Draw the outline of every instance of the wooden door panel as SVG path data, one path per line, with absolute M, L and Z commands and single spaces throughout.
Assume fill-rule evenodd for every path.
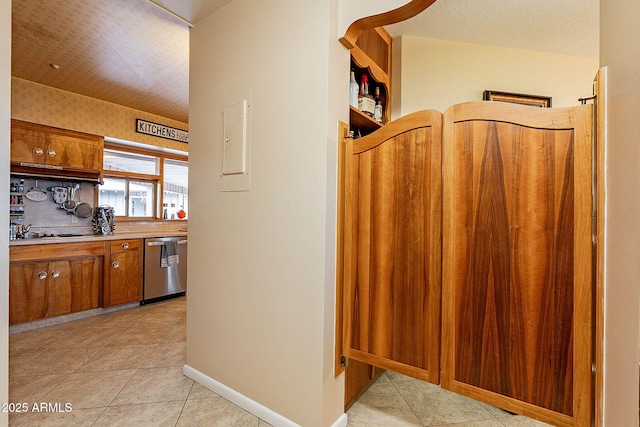
M 12 122 L 11 131 L 11 163 L 26 163 L 43 164 L 45 160 L 45 154 L 47 146 L 46 133 L 18 123 Z
M 37 276 L 42 272 L 48 274 L 48 263 L 44 262 L 33 262 L 31 263 L 11 263 L 9 274 L 9 324 L 16 324 L 36 320 L 46 317 L 48 306 L 48 277 L 41 279 Z
M 103 266 L 104 260 L 102 256 L 92 257 L 74 260 L 71 264 L 70 279 L 70 283 L 71 297 L 70 301 L 71 305 L 71 312 L 81 311 L 99 307 L 99 293 L 100 287 L 103 277 Z
M 114 305 L 141 300 L 142 294 L 142 279 L 141 250 L 137 250 L 132 252 L 117 252 L 111 254 L 110 279 L 110 293 L 109 297 L 110 305 Z
M 72 263 L 80 262 L 77 260 L 59 260 L 61 261 L 50 262 L 48 266 L 49 270 L 49 305 L 47 317 L 52 317 L 71 313 L 71 297 L 72 293 L 71 284 L 71 279 Z
M 102 146 L 101 137 L 68 135 L 52 131 L 49 135 L 48 150 L 56 154 L 47 156 L 47 164 L 62 166 L 67 168 L 83 170 L 100 171 L 102 167 Z
M 456 172 L 456 181 L 461 187 L 472 191 L 472 203 L 459 202 L 456 212 L 468 225 L 459 238 L 466 244 L 457 245 L 455 256 L 461 268 L 455 270 L 457 335 L 455 378 L 460 381 L 571 415 L 572 354 L 571 343 L 573 295 L 573 163 L 571 131 L 562 131 L 555 137 L 553 131 L 529 129 L 506 123 L 466 122 L 458 125 L 456 145 L 475 135 L 486 135 L 485 141 L 470 147 L 480 165 L 471 168 L 462 162 Z M 509 137 L 499 141 L 498 136 L 507 133 L 520 132 L 515 141 Z M 549 140 L 548 147 L 540 147 L 537 141 Z
M 387 369 L 393 370 L 437 383 L 439 379 L 440 258 L 441 226 L 441 113 L 430 111 L 414 114 L 387 125 L 375 133 L 347 144 L 345 167 L 346 173 L 344 311 L 345 331 L 343 349 L 345 356 Z
M 591 106 L 552 110 L 484 102 L 456 105 L 445 112 L 443 319 L 443 387 L 521 413 L 561 425 L 581 425 L 590 418 L 591 332 Z

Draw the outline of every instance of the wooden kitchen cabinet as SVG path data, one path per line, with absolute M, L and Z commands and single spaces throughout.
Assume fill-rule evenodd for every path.
M 96 172 L 101 173 L 103 162 L 103 150 L 104 142 L 103 137 L 25 122 L 12 120 L 11 129 L 11 164 L 17 167 L 26 165 L 45 169 L 65 169 Z
M 51 245 L 37 245 L 11 248 L 9 295 L 9 324 L 15 324 L 82 311 L 99 307 L 99 292 L 102 287 L 103 279 L 104 243 L 90 244 L 76 243 L 56 245 L 56 251 L 51 251 Z
M 108 273 L 106 277 L 103 304 L 106 307 L 131 302 L 140 301 L 142 296 L 143 246 L 142 239 L 123 239 L 121 240 L 115 240 L 108 243 L 109 248 Z
M 48 263 L 44 262 L 42 263 L 35 262 L 31 263 L 10 263 L 9 278 L 10 276 L 9 293 L 9 323 L 13 324 L 26 322 L 41 319 L 48 316 L 48 310 L 49 290 L 48 281 L 45 281 L 48 276 Z M 43 275 L 41 280 L 38 276 L 39 273 Z

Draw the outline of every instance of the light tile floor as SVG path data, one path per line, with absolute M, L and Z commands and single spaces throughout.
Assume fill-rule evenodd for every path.
M 9 354 L 9 389 L 10 401 L 28 403 L 29 413 L 10 413 L 10 427 L 29 426 L 110 426 L 217 426 L 266 427 L 268 424 L 186 377 L 182 373 L 186 352 L 186 297 L 175 299 L 10 335 Z M 33 403 L 60 403 L 58 412 L 33 412 Z M 64 412 L 64 403 L 71 403 L 72 412 Z
M 435 426 L 468 427 L 543 427 L 549 425 L 523 416 L 514 415 L 489 405 L 445 390 L 440 387 L 417 379 L 386 371 L 371 387 L 347 412 L 349 427 L 430 427 Z
M 185 362 L 186 318 L 186 297 L 175 299 L 10 335 L 9 358 L 9 396 L 12 403 L 27 403 L 28 413 L 10 413 L 10 426 L 97 426 L 211 426 L 268 427 L 268 423 L 247 412 L 183 375 L 182 368 Z M 348 411 L 349 427 L 382 426 L 386 427 L 425 426 L 490 427 L 539 427 L 547 425 L 524 417 L 516 416 L 487 405 L 443 390 L 439 387 L 391 372 L 386 372 Z M 33 404 L 41 402 L 59 404 L 59 412 L 33 412 Z M 71 403 L 72 412 L 64 412 L 65 403 Z

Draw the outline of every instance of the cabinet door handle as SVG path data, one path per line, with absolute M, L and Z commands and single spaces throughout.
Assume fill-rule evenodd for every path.
M 43 155 L 44 151 L 42 148 L 35 148 L 33 151 L 34 154 L 40 156 L 38 155 Z
M 60 271 L 58 270 L 53 270 L 51 273 L 51 277 L 54 278 L 58 278 L 60 275 Z
M 121 247 L 126 250 L 127 249 L 129 248 L 129 243 L 125 243 L 127 242 L 123 243 L 122 242 Z
M 38 273 L 38 279 L 42 280 L 46 279 L 47 275 L 47 273 L 48 272 L 42 271 Z
M 112 261 L 112 267 L 115 269 L 119 268 L 119 264 L 120 265 L 118 261 L 114 261 L 113 263 Z
M 51 157 L 55 156 L 56 155 L 56 151 L 52 149 L 51 149 L 47 151 L 47 155 Z

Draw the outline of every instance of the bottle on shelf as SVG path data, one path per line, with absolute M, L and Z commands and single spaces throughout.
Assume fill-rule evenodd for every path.
M 354 70 L 351 70 L 350 81 L 350 93 L 349 91 L 350 97 L 350 105 L 354 107 L 354 108 L 358 108 L 358 103 L 359 87 L 357 82 L 355 78 L 355 74 Z
M 364 72 L 361 78 L 360 91 L 358 99 L 358 109 L 370 117 L 374 117 L 375 102 L 373 96 L 369 94 L 368 83 L 368 76 Z
M 374 100 L 375 102 L 374 113 L 374 117 L 373 115 L 375 121 L 382 123 L 383 111 L 383 106 L 382 102 L 380 98 L 380 88 L 377 86 L 375 90 L 375 96 Z

